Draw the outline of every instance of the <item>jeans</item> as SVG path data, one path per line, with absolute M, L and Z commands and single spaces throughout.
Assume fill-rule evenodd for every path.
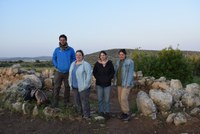
M 69 103 L 70 95 L 70 89 L 68 81 L 68 77 L 69 73 L 66 73 L 56 72 L 54 79 L 54 83 L 53 98 L 53 104 L 56 108 L 58 106 L 59 98 L 59 94 L 62 83 L 63 80 L 64 82 L 64 105 L 67 105 L 68 101 Z
M 90 117 L 90 105 L 89 100 L 90 88 L 85 90 L 84 90 L 80 92 L 79 93 L 78 89 L 73 89 L 72 91 L 74 96 L 74 100 L 76 108 L 79 113 L 82 113 L 82 116 L 85 117 Z
M 104 87 L 97 85 L 96 88 L 97 92 L 98 102 L 99 113 L 109 113 L 110 111 L 110 98 L 111 86 L 105 87 Z

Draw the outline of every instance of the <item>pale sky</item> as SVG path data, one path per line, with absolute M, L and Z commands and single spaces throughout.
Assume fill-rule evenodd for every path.
M 60 34 L 66 34 L 68 37 L 68 42 L 75 50 L 82 49 L 87 54 L 98 51 L 115 48 L 129 48 L 133 49 L 138 48 L 149 50 L 160 50 L 170 46 L 177 49 L 177 44 L 179 44 L 179 50 L 185 50 L 200 51 L 200 0 L 0 0 L 0 57 L 24 57 L 47 56 L 51 56 L 54 50 L 58 45 L 58 38 Z

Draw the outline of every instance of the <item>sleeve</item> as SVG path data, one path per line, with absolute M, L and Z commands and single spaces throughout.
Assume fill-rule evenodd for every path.
M 72 71 L 74 66 L 74 62 L 70 65 L 69 74 L 68 80 L 70 88 L 71 90 L 72 88 Z
M 95 63 L 93 70 L 93 74 L 96 79 L 97 76 L 97 63 Z
M 134 63 L 131 59 L 129 67 L 128 80 L 128 85 L 132 85 L 130 84 L 133 82 L 134 68 Z
M 57 53 L 55 48 L 52 59 L 52 61 L 55 68 L 57 68 Z
M 85 68 L 86 74 L 86 78 L 85 83 L 86 81 L 85 85 L 85 89 L 89 88 L 91 85 L 92 73 L 92 69 L 90 64 L 86 62 L 87 68 L 86 70 Z
M 109 78 L 112 79 L 114 77 L 115 71 L 112 61 L 110 61 L 110 73 Z
M 75 53 L 74 49 L 72 47 L 71 56 L 71 63 L 76 60 Z

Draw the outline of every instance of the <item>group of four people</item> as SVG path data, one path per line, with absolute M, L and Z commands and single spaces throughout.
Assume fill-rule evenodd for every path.
M 134 64 L 132 60 L 126 57 L 126 50 L 124 49 L 119 50 L 118 54 L 120 59 L 116 62 L 116 66 L 114 68 L 112 61 L 108 59 L 107 53 L 104 51 L 99 52 L 99 59 L 95 64 L 93 70 L 89 63 L 84 60 L 84 54 L 82 50 L 78 50 L 75 52 L 73 48 L 68 45 L 67 38 L 64 34 L 59 36 L 59 46 L 54 51 L 52 59 L 54 65 L 57 70 L 54 79 L 53 102 L 53 107 L 57 107 L 59 100 L 59 94 L 62 82 L 64 82 L 64 88 L 65 86 L 64 95 L 64 105 L 67 106 L 69 102 L 70 93 L 70 89 L 72 90 L 74 98 L 75 105 L 78 113 L 82 114 L 83 118 L 88 119 L 90 118 L 90 110 L 89 97 L 91 84 L 92 74 L 93 74 L 96 80 L 96 88 L 98 100 L 98 110 L 99 114 L 109 120 L 110 114 L 110 104 L 111 82 L 114 77 L 114 85 L 117 85 L 118 95 L 118 99 L 122 112 L 119 119 L 126 120 L 130 120 L 130 110 L 129 105 L 128 98 L 130 91 L 133 86 L 133 82 Z

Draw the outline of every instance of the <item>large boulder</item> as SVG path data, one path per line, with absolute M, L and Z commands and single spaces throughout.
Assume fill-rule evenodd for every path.
M 30 80 L 30 84 L 36 88 L 39 89 L 43 88 L 42 87 L 42 82 L 41 81 L 36 75 L 32 74 L 30 75 L 24 75 L 24 79 L 27 80 L 27 79 Z
M 163 92 L 160 90 L 155 89 L 151 89 L 149 92 L 150 97 L 153 101 L 158 107 L 159 110 L 164 112 L 165 111 L 169 111 L 171 108 L 173 102 L 173 98 L 171 94 L 167 92 Z
M 174 103 L 175 102 L 179 102 L 180 101 L 182 96 L 184 95 L 185 91 L 181 89 L 176 89 L 170 88 L 164 91 L 171 93 L 170 94 L 172 95 Z
M 136 101 L 137 103 L 138 110 L 140 111 L 146 116 L 154 114 L 156 114 L 157 110 L 155 105 L 152 100 L 148 95 L 148 94 L 143 91 L 140 91 L 137 95 Z

